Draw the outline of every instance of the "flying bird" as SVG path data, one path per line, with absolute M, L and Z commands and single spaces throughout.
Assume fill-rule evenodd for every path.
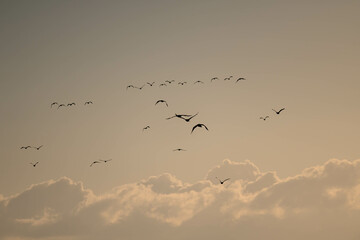
M 192 129 L 191 134 L 196 128 L 201 127 L 199 128 L 203 127 L 207 130 L 209 131 L 207 127 L 203 124 L 199 123 L 200 124 L 196 124 Z
M 41 150 L 39 149 L 43 147 L 43 145 L 42 145 L 38 147 L 31 147 L 34 148 L 37 150 Z
M 172 151 L 187 151 L 185 149 L 177 148 L 179 149 L 175 149 Z
M 63 107 L 67 106 L 65 104 L 61 104 L 57 106 L 59 107 L 56 109 L 58 109 L 63 106 Z
M 132 85 L 128 85 L 126 88 L 126 90 L 129 88 L 136 88 Z
M 35 166 L 40 162 L 35 162 L 37 163 L 28 163 L 31 164 L 33 167 L 37 167 Z
M 146 85 L 144 84 L 143 86 L 139 87 L 134 87 L 140 90 L 142 90 L 142 88 Z
M 163 83 L 159 85 L 159 87 L 166 86 L 164 87 L 168 86 L 164 83 Z
M 150 126 L 147 126 L 143 128 L 143 131 L 150 128 Z
M 201 84 L 205 83 L 199 80 L 195 82 L 194 83 L 194 84 L 199 83 L 203 83 Z
M 178 85 L 183 85 L 187 83 L 188 82 L 179 82 Z
M 71 106 L 76 105 L 74 102 L 72 103 L 67 104 L 67 106 Z
M 101 161 L 105 163 L 106 163 L 110 161 L 112 161 L 112 159 L 104 160 L 99 159 L 99 161 Z
M 242 80 L 247 80 L 245 78 L 241 77 L 237 79 L 236 83 Z
M 215 80 L 218 80 L 218 77 L 213 77 L 212 79 L 211 77 L 211 82 Z
M 58 103 L 57 102 L 53 102 L 51 105 L 51 109 L 53 106 L 54 105 L 58 105 Z
M 148 82 L 146 83 L 150 86 L 154 86 L 153 85 L 155 82 L 150 83 Z
M 197 112 L 194 116 L 193 114 L 190 118 L 179 117 L 181 118 L 187 122 L 188 122 L 193 118 L 199 114 Z
M 176 114 L 175 112 L 175 115 L 167 118 L 165 119 L 167 120 L 171 119 L 175 117 L 182 118 L 183 116 L 187 116 L 188 117 L 193 115 L 180 114 Z
M 226 78 L 224 78 L 225 82 L 227 80 L 232 80 L 230 79 L 234 76 L 230 76 Z
M 279 111 L 277 111 L 273 109 L 272 109 L 276 114 L 280 114 L 284 109 L 285 111 L 285 108 L 280 109 Z
M 154 104 L 157 105 L 159 103 L 165 103 L 168 108 L 168 105 L 166 101 L 164 100 L 159 100 Z
M 83 104 L 86 105 L 93 104 L 93 102 L 92 101 L 88 101 Z
M 175 82 L 175 80 L 166 80 L 165 82 L 169 83 L 170 84 L 173 82 Z
M 269 119 L 269 116 L 268 116 L 264 116 L 266 117 L 261 117 L 259 118 L 265 121 L 268 117 Z
M 23 146 L 19 149 L 26 149 L 31 148 L 31 146 Z
M 99 161 L 95 161 L 91 163 L 90 166 L 91 168 L 92 166 L 93 165 L 98 163 L 102 163 Z
M 227 181 L 231 179 L 229 178 L 222 180 L 220 180 L 217 176 L 216 179 L 218 179 L 220 183 L 221 184 L 225 184 L 223 183 Z

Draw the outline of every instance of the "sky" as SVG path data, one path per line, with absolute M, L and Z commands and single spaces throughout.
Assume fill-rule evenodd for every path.
M 0 239 L 81 239 L 98 239 L 101 235 L 109 239 L 165 239 L 170 235 L 177 239 L 217 239 L 224 235 L 229 239 L 262 239 L 270 235 L 283 240 L 291 233 L 294 239 L 359 239 L 360 233 L 354 222 L 360 220 L 360 179 L 358 139 L 360 135 L 359 90 L 360 34 L 358 30 L 360 3 L 356 1 L 255 1 L 81 1 L 0 1 L 0 162 Z M 196 115 L 189 123 L 177 118 L 165 120 L 176 113 Z M 71 107 L 50 107 L 52 102 L 77 104 Z M 190 134 L 193 125 L 204 123 L 210 131 L 198 128 Z M 88 166 L 98 159 L 113 159 L 109 162 Z M 40 150 L 19 148 L 27 146 L 43 146 Z M 176 80 L 165 87 L 158 87 L 167 80 Z M 154 103 L 160 99 L 166 100 L 169 106 Z M 286 108 L 278 116 L 272 109 Z M 128 84 L 140 87 L 145 84 L 144 89 L 127 88 Z M 230 180 L 220 185 L 216 177 Z M 173 152 L 177 148 L 185 148 L 183 152 Z M 247 80 L 235 83 L 240 76 Z M 28 163 L 39 161 L 34 168 Z M 156 82 L 151 88 L 146 82 Z M 267 121 L 258 119 L 268 115 Z M 223 80 L 232 75 L 230 82 Z M 86 100 L 94 103 L 85 106 Z M 199 80 L 205 84 L 193 84 Z M 145 231 L 137 230 L 140 225 Z

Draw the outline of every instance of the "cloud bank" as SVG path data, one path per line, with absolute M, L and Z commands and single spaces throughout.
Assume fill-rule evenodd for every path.
M 90 189 L 86 189 L 82 183 L 73 181 L 66 177 L 37 184 L 16 195 L 8 197 L 0 196 L 0 239 L 55 239 L 59 240 L 96 239 L 158 239 L 176 239 L 257 239 L 314 239 L 318 240 L 327 239 L 360 239 L 360 230 L 358 226 L 360 219 L 360 160 L 351 162 L 346 160 L 331 160 L 320 166 L 316 166 L 306 169 L 298 175 L 281 180 L 274 172 L 261 172 L 259 168 L 250 161 L 240 162 L 225 160 L 219 165 L 209 170 L 206 179 L 192 184 L 183 182 L 167 172 L 132 184 L 121 185 L 102 195 L 95 195 Z M 223 185 L 219 185 L 215 177 L 232 179 Z

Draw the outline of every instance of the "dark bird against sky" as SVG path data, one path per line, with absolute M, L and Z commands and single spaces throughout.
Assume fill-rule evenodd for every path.
M 93 104 L 93 102 L 92 101 L 88 101 L 83 104 L 86 105 Z
M 35 162 L 37 163 L 28 163 L 31 164 L 33 167 L 37 167 L 35 166 L 40 162 Z
M 276 114 L 280 114 L 284 109 L 285 111 L 285 108 L 280 109 L 279 111 L 277 111 L 273 109 L 272 109 Z
M 199 123 L 200 124 L 196 124 L 192 129 L 191 133 L 197 128 L 202 128 L 203 127 L 208 131 L 209 131 L 207 127 L 206 126 L 206 125 Z
M 179 117 L 181 118 L 187 122 L 188 122 L 193 118 L 199 114 L 197 112 L 194 116 L 193 114 L 190 118 Z
M 162 100 L 158 100 L 155 104 L 156 105 L 159 103 L 165 103 L 168 108 L 168 103 L 164 100 L 160 99 Z
M 265 121 L 268 117 L 269 119 L 269 116 L 268 116 L 264 116 L 266 117 L 261 117 L 259 118 Z
M 216 179 L 218 179 L 220 183 L 221 184 L 225 184 L 223 183 L 227 181 L 231 179 L 229 178 L 222 180 L 220 180 L 217 176 Z
M 43 147 L 43 145 L 42 145 L 38 147 L 32 147 L 35 148 L 37 150 L 41 150 L 39 149 Z

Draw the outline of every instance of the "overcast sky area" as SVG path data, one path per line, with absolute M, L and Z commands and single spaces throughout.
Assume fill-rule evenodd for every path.
M 357 224 L 360 220 L 360 110 L 360 58 L 360 1 L 244 1 L 44 1 L 0 1 L 0 216 L 0 239 L 8 240 L 167 239 L 264 239 L 343 239 L 358 240 L 360 235 Z M 176 118 L 165 120 L 176 114 L 199 114 L 189 122 Z M 76 102 L 76 106 L 50 107 L 53 102 L 66 104 Z M 199 123 L 205 124 L 209 130 L 198 128 L 191 133 L 192 127 Z M 88 166 L 98 159 L 113 159 L 109 162 Z M 169 105 L 155 104 L 158 99 L 165 99 Z M 216 177 L 230 180 L 220 185 Z M 164 87 L 159 87 L 167 80 L 176 80 Z M 145 86 L 141 89 L 127 88 L 128 85 Z M 286 108 L 278 115 L 271 109 Z M 19 149 L 29 145 L 43 148 Z M 180 147 L 187 151 L 172 151 Z M 235 83 L 240 76 L 246 79 Z M 265 122 L 259 118 L 269 116 Z M 31 163 L 39 162 L 34 168 Z

